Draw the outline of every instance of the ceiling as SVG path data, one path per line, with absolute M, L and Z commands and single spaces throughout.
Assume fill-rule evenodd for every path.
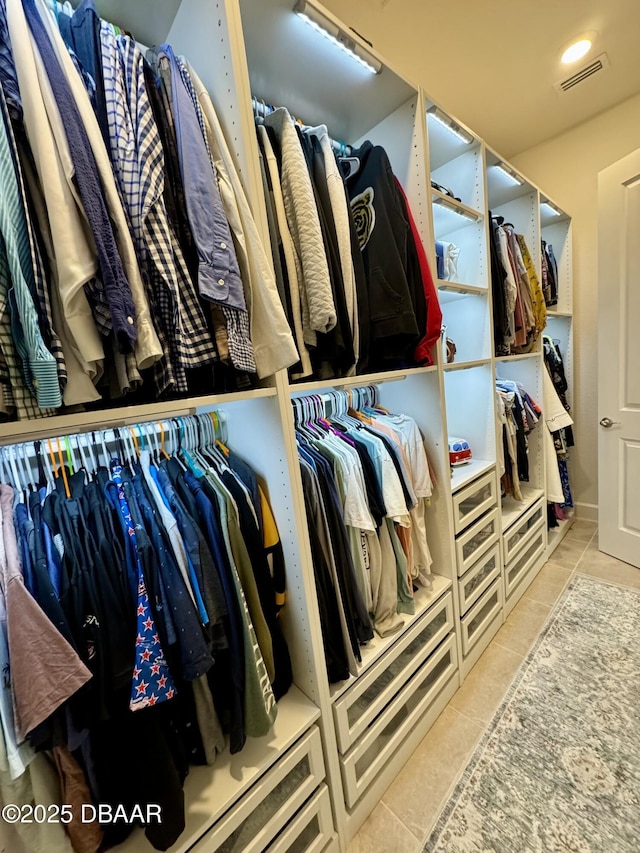
M 413 82 L 420 83 L 431 96 L 507 159 L 588 119 L 640 91 L 640 4 L 637 0 L 437 0 L 324 0 L 324 6 L 367 39 L 397 70 Z M 610 66 L 561 96 L 552 87 L 604 51 L 608 55 Z M 572 66 L 563 66 L 558 57 L 567 43 L 588 30 L 599 33 L 590 53 Z

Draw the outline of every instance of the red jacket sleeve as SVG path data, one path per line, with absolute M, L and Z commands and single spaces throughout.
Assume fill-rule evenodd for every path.
M 418 256 L 426 303 L 426 329 L 415 350 L 414 356 L 417 363 L 429 365 L 433 363 L 431 351 L 434 345 L 440 339 L 442 323 L 442 314 L 436 290 L 424 248 L 407 199 L 401 184 L 396 178 L 398 188 L 404 199 L 411 231 Z

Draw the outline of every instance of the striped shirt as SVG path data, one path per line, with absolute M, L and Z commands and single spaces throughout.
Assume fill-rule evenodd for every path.
M 36 397 L 38 406 L 45 408 L 55 408 L 61 406 L 62 398 L 55 359 L 44 343 L 32 294 L 35 289 L 34 268 L 26 214 L 16 172 L 16 166 L 9 139 L 10 129 L 4 99 L 0 98 L 2 113 L 0 124 L 0 232 L 2 236 L 4 253 L 13 284 L 8 293 L 9 314 L 14 345 L 22 361 L 22 374 L 24 383 Z
M 210 334 L 203 311 L 181 249 L 168 217 L 164 200 L 164 153 L 145 84 L 143 55 L 133 40 L 126 36 L 115 37 L 110 25 L 103 22 L 101 29 L 102 57 L 112 162 L 131 225 L 134 242 L 163 345 L 165 357 L 155 376 L 158 393 L 170 388 L 181 393 L 188 393 L 186 370 L 209 364 L 217 358 L 216 348 Z

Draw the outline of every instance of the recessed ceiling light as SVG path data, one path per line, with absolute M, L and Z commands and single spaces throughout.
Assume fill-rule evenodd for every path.
M 582 38 L 574 42 L 566 48 L 561 57 L 561 62 L 565 64 L 570 64 L 577 61 L 586 55 L 592 47 L 592 41 L 588 38 Z

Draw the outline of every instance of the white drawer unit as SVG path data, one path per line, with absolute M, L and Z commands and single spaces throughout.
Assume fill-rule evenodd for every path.
M 319 729 L 314 725 L 249 791 L 191 850 L 195 853 L 262 853 L 276 836 L 301 808 L 325 777 L 325 770 Z
M 379 716 L 345 757 L 340 759 L 347 807 L 352 808 L 381 771 L 403 741 L 451 678 L 456 676 L 458 667 L 455 636 L 451 634 L 431 656 L 415 675 L 402 689 L 383 714 Z
M 527 542 L 518 553 L 517 557 L 505 566 L 505 594 L 507 599 L 539 558 L 546 546 L 546 529 L 544 519 L 538 527 L 530 532 Z
M 503 535 L 503 558 L 505 564 L 510 563 L 524 547 L 531 537 L 531 532 L 543 522 L 546 516 L 546 504 L 541 500 L 529 509 L 518 522 L 509 528 Z
M 503 598 L 502 585 L 498 577 L 461 620 L 461 637 L 463 654 L 467 655 L 482 635 L 484 631 L 501 611 L 503 604 Z
M 453 604 L 451 592 L 447 592 L 392 646 L 390 650 L 359 678 L 355 684 L 335 702 L 333 708 L 338 746 L 342 753 L 346 753 L 356 740 L 371 724 L 439 644 L 453 629 Z
M 469 609 L 482 595 L 496 578 L 500 576 L 501 568 L 499 543 L 496 543 L 485 552 L 475 565 L 468 570 L 463 577 L 458 580 L 460 607 L 460 612 L 464 615 Z
M 454 533 L 458 534 L 487 511 L 497 505 L 496 480 L 494 471 L 490 471 L 458 491 L 453 496 Z
M 330 796 L 327 786 L 323 783 L 320 788 L 311 799 L 265 851 L 265 853 L 320 853 L 325 850 L 334 833 Z
M 498 522 L 498 508 L 496 507 L 488 513 L 484 515 L 456 538 L 457 569 L 459 578 L 472 566 L 477 562 L 481 554 L 491 545 L 498 540 L 499 535 Z

